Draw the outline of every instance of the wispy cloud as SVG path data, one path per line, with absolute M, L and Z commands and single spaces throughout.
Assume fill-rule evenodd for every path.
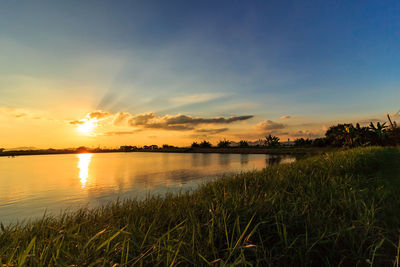
M 73 120 L 68 122 L 73 125 L 78 125 L 83 124 L 88 121 L 93 119 L 97 121 L 99 121 L 103 120 L 112 116 L 112 114 L 106 111 L 98 110 L 91 112 L 86 115 L 85 118 L 78 120 Z
M 215 134 L 221 133 L 229 130 L 229 128 L 219 128 L 215 129 L 199 129 L 195 131 L 198 133 Z
M 171 98 L 170 101 L 174 103 L 183 104 L 191 104 L 205 102 L 213 100 L 224 96 L 226 94 L 218 93 L 204 93 L 202 94 L 197 94 L 180 96 Z
M 281 116 L 280 119 L 284 119 L 283 120 L 292 118 L 293 117 L 288 115 L 286 116 Z
M 105 136 L 112 136 L 129 135 L 134 134 L 141 131 L 139 128 L 138 130 L 124 131 L 112 131 L 104 133 Z
M 4 107 L 0 107 L 0 114 L 4 114 L 4 115 L 12 117 L 18 119 L 25 118 L 37 120 L 44 119 L 44 118 L 36 113 L 26 109 L 20 108 L 14 108 Z
M 72 125 L 80 125 L 85 123 L 85 121 L 83 120 L 75 120 L 68 122 Z
M 256 128 L 260 130 L 268 130 L 266 131 L 273 130 L 278 130 L 286 128 L 286 127 L 287 126 L 282 123 L 275 122 L 271 120 L 266 120 L 261 122 L 256 125 Z

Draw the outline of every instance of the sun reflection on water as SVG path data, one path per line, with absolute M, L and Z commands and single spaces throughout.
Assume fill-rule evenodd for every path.
M 86 184 L 88 179 L 89 173 L 89 166 L 91 159 L 93 155 L 88 153 L 83 153 L 85 154 L 78 154 L 78 169 L 80 170 L 79 175 L 79 177 L 82 187 L 85 187 Z

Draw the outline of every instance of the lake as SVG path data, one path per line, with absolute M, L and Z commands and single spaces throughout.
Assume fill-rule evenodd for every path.
M 191 190 L 202 183 L 229 173 L 261 169 L 273 164 L 293 162 L 295 158 L 291 156 L 256 154 L 157 153 L 132 152 L 134 153 L 61 154 L 57 155 L 45 155 L 19 156 L 14 158 L 0 157 L 0 221 L 4 224 L 22 221 L 43 216 L 44 212 L 56 215 L 67 209 L 72 210 L 82 207 L 96 207 L 114 200 L 136 197 L 143 200 L 147 195 L 162 195 L 168 192 Z

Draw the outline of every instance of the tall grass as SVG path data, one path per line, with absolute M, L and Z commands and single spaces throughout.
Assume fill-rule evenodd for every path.
M 194 192 L 162 197 L 150 197 L 144 201 L 131 200 L 113 203 L 101 208 L 89 210 L 84 209 L 57 217 L 45 216 L 41 219 L 24 225 L 1 226 L 0 241 L 0 265 L 9 266 L 71 266 L 141 266 L 210 265 L 214 266 L 239 265 L 272 266 L 276 265 L 349 266 L 353 265 L 366 266 L 378 265 L 399 266 L 400 236 L 400 150 L 385 148 L 362 148 L 310 158 L 286 165 L 274 166 L 261 171 L 238 174 L 232 177 L 225 177 L 204 185 Z

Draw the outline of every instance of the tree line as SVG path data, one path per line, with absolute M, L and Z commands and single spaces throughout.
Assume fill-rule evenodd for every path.
M 296 147 L 345 147 L 349 148 L 361 146 L 393 146 L 400 145 L 400 127 L 397 126 L 396 122 L 392 122 L 389 116 L 389 124 L 377 122 L 375 125 L 372 121 L 368 126 L 361 126 L 358 122 L 355 126 L 352 123 L 338 124 L 329 128 L 326 132 L 324 137 L 314 139 L 304 138 L 299 138 L 295 139 L 292 145 Z M 280 137 L 269 134 L 265 139 L 261 139 L 254 145 L 251 147 L 278 147 L 283 145 L 280 141 Z M 204 140 L 201 142 L 193 142 L 191 146 L 193 148 L 209 148 L 213 146 L 209 141 Z M 218 148 L 224 148 L 232 146 L 233 142 L 225 139 L 219 141 L 217 145 Z M 234 146 L 239 147 L 250 147 L 251 142 L 245 140 L 241 140 Z

